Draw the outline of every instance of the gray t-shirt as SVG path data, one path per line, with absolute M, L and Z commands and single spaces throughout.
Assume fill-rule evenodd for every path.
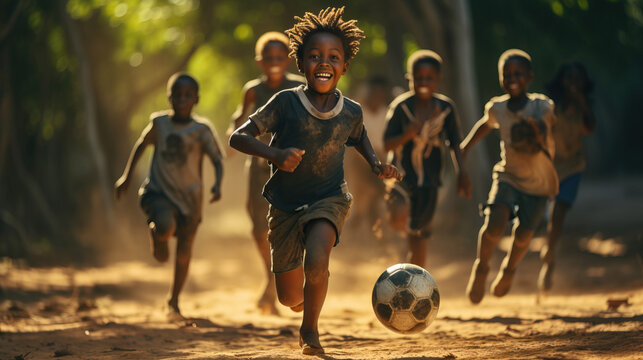
M 507 94 L 493 98 L 486 104 L 484 117 L 490 126 L 500 129 L 500 137 L 501 159 L 493 168 L 493 180 L 507 182 L 518 190 L 530 195 L 545 196 L 553 197 L 558 193 L 558 177 L 551 158 L 555 155 L 555 144 L 552 132 L 552 127 L 555 123 L 554 106 L 553 102 L 545 95 L 534 93 L 529 93 L 527 103 L 524 108 L 515 113 L 508 109 L 507 104 L 509 98 Z M 533 118 L 539 123 L 539 127 L 545 130 L 545 143 L 544 149 L 548 151 L 548 155 L 543 150 L 533 154 L 519 152 L 511 147 L 511 127 L 523 118 Z
M 345 97 L 337 90 L 338 103 L 331 111 L 324 113 L 318 111 L 310 102 L 304 93 L 304 84 L 294 89 L 284 90 L 277 94 L 266 104 L 249 117 L 262 134 L 268 132 L 273 134 L 270 146 L 282 149 L 293 147 L 305 150 L 301 163 L 292 173 L 282 171 L 271 163 L 271 176 L 264 188 L 263 194 L 270 203 L 278 209 L 284 211 L 292 211 L 302 206 L 311 204 L 321 199 L 341 194 L 344 180 L 343 162 L 345 146 L 358 144 L 366 133 L 363 126 L 362 111 L 359 104 Z
M 194 115 L 191 121 L 184 123 L 173 122 L 169 111 L 151 114 L 151 125 L 156 133 L 156 141 L 149 175 L 139 190 L 140 195 L 150 191 L 164 194 L 178 208 L 182 215 L 194 219 L 201 219 L 203 193 L 202 188 L 202 164 L 203 155 L 207 154 L 212 158 L 220 157 L 221 153 L 212 128 L 208 120 Z

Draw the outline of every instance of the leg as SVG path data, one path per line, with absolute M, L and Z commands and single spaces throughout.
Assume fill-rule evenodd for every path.
M 168 305 L 171 310 L 180 316 L 180 312 L 178 304 L 178 298 L 187 277 L 191 255 L 195 232 L 193 231 L 187 234 L 181 234 L 177 236 L 177 246 L 175 260 L 174 279 L 171 291 L 171 296 L 168 301 Z
M 570 207 L 570 205 L 563 201 L 557 200 L 554 205 L 551 218 L 549 224 L 549 231 L 548 242 L 541 251 L 541 259 L 543 263 L 540 272 L 538 280 L 538 286 L 541 291 L 547 291 L 551 289 L 552 283 L 552 275 L 554 266 L 555 254 L 556 249 L 566 214 Z
M 330 253 L 336 240 L 336 231 L 334 227 L 328 220 L 323 219 L 311 220 L 306 226 L 305 231 L 305 246 L 304 271 L 305 275 L 304 296 L 304 311 L 302 324 L 300 328 L 300 343 L 304 354 L 319 354 L 324 352 L 319 341 L 318 322 L 319 316 L 327 294 L 329 272 L 328 271 Z
M 266 281 L 266 285 L 262 295 L 257 304 L 260 311 L 264 313 L 277 315 L 278 312 L 275 306 L 276 297 L 275 281 L 275 277 L 271 271 L 270 263 L 271 264 L 270 246 L 267 237 L 267 231 L 259 230 L 253 231 L 253 235 L 257 248 L 262 259 L 265 271 L 267 276 Z
M 411 231 L 408 235 L 409 247 L 409 251 L 408 262 L 419 266 L 424 267 L 426 256 L 427 251 L 428 237 L 423 236 L 419 231 Z
M 151 246 L 153 254 L 156 260 L 160 262 L 165 262 L 169 259 L 168 240 L 175 234 L 176 228 L 175 211 L 170 208 L 162 208 L 157 210 L 154 216 L 149 223 L 150 234 L 151 238 Z
M 491 205 L 485 218 L 485 221 L 479 232 L 478 241 L 478 254 L 473 266 L 466 292 L 472 303 L 476 304 L 480 302 L 484 296 L 486 279 L 489 269 L 489 262 L 495 248 L 503 235 L 510 216 L 510 210 L 507 205 L 501 203 Z
M 294 311 L 298 312 L 303 310 L 304 295 L 303 291 L 304 281 L 304 272 L 302 267 L 297 268 L 287 272 L 275 274 L 275 282 L 277 295 L 279 302 L 283 305 L 290 307 Z
M 503 261 L 499 272 L 491 287 L 491 292 L 496 296 L 500 297 L 506 295 L 510 288 L 517 266 L 528 250 L 529 244 L 534 233 L 534 230 L 526 228 L 520 225 L 520 221 L 513 227 L 513 237 L 512 248 Z

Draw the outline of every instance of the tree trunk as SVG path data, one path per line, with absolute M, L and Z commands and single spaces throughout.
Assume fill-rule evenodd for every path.
M 112 197 L 112 188 L 107 169 L 106 157 L 101 144 L 97 128 L 97 115 L 95 99 L 96 99 L 92 85 L 90 64 L 76 25 L 66 10 L 66 0 L 59 0 L 58 5 L 60 13 L 72 51 L 78 62 L 78 69 L 79 85 L 83 95 L 82 100 L 85 119 L 85 126 L 86 136 L 97 173 L 99 189 L 101 196 L 106 224 L 110 229 L 115 223 L 115 215 Z

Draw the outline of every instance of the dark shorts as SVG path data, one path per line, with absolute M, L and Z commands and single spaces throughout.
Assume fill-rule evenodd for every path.
M 430 230 L 431 222 L 436 210 L 438 193 L 438 186 L 417 187 L 413 188 L 403 183 L 398 183 L 389 190 L 386 198 L 389 211 L 394 211 L 394 209 L 398 209 L 406 203 L 409 208 L 409 228 L 410 232 L 420 236 L 430 236 Z
M 545 212 L 548 198 L 547 196 L 539 196 L 526 194 L 516 189 L 512 186 L 502 181 L 494 181 L 492 185 L 487 203 L 483 205 L 484 215 L 489 215 L 489 205 L 500 204 L 505 204 L 510 210 L 511 214 L 511 218 L 517 217 L 519 221 L 520 226 L 526 229 L 535 230 L 540 223 Z
M 268 237 L 271 247 L 272 269 L 273 273 L 282 273 L 290 271 L 302 266 L 305 246 L 305 237 L 304 230 L 307 223 L 313 220 L 320 219 L 328 220 L 334 227 L 336 231 L 336 238 L 335 247 L 339 242 L 339 237 L 341 233 L 346 219 L 349 215 L 353 197 L 349 193 L 320 200 L 299 211 L 288 212 L 280 210 L 271 205 L 268 217 L 269 230 Z
M 268 224 L 265 216 L 268 214 L 269 204 L 262 194 L 264 186 L 270 177 L 270 169 L 264 160 L 261 164 L 262 160 L 252 157 L 248 163 L 247 169 L 248 175 L 248 187 L 247 210 L 253 225 L 253 232 L 255 233 L 268 231 Z
M 557 196 L 555 200 L 563 202 L 569 205 L 573 204 L 577 196 L 578 191 L 581 178 L 581 173 L 577 173 L 569 176 L 560 182 L 559 187 L 559 192 Z
M 197 229 L 201 219 L 185 217 L 179 210 L 164 194 L 156 192 L 146 192 L 141 195 L 140 202 L 141 207 L 147 217 L 148 224 L 154 222 L 158 225 L 160 221 L 167 218 L 168 212 L 175 219 L 176 225 L 175 236 L 184 238 L 189 237 L 193 237 Z

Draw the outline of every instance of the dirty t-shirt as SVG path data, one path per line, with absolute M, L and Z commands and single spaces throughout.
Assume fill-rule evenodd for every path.
M 572 175 L 585 170 L 586 162 L 583 149 L 583 116 L 581 112 L 571 109 L 568 111 L 563 110 L 561 111 L 556 110 L 557 121 L 553 129 L 553 136 L 555 140 L 556 148 L 556 153 L 554 159 L 554 164 L 561 181 Z
M 558 177 L 550 156 L 555 156 L 555 143 L 552 134 L 552 127 L 555 123 L 554 104 L 547 96 L 535 93 L 529 93 L 527 103 L 524 108 L 515 113 L 508 109 L 507 104 L 509 98 L 507 94 L 492 98 L 485 106 L 485 113 L 483 119 L 487 119 L 487 124 L 500 130 L 500 138 L 501 160 L 493 167 L 493 180 L 502 181 L 508 183 L 518 190 L 530 195 L 545 196 L 551 197 L 556 195 L 558 191 Z M 511 147 L 511 127 L 523 118 L 534 118 L 538 123 L 540 128 L 544 130 L 545 141 L 544 148 L 548 153 L 542 151 L 532 154 L 517 151 Z
M 321 199 L 341 194 L 344 177 L 343 163 L 345 147 L 358 144 L 366 133 L 363 126 L 362 111 L 359 104 L 345 97 L 337 90 L 337 104 L 331 111 L 324 113 L 318 111 L 310 102 L 304 92 L 304 84 L 294 89 L 285 90 L 277 94 L 266 104 L 249 117 L 262 134 L 268 132 L 274 134 L 269 146 L 283 149 L 291 147 L 306 150 L 301 162 L 292 173 L 286 172 L 271 164 L 271 176 L 264 188 L 263 195 L 276 208 L 283 211 L 293 211 L 304 205 L 309 205 Z
M 403 182 L 412 187 L 437 186 L 441 185 L 442 158 L 442 146 L 447 139 L 451 147 L 459 146 L 460 140 L 460 131 L 454 105 L 451 99 L 441 94 L 434 94 L 433 98 L 443 111 L 450 109 L 446 117 L 437 116 L 426 121 L 417 136 L 403 144 L 399 149 L 395 149 L 396 158 L 404 173 Z M 415 92 L 407 92 L 399 96 L 390 104 L 387 116 L 387 125 L 384 138 L 388 139 L 402 135 L 412 119 L 408 116 L 414 117 L 416 102 Z
M 164 194 L 179 210 L 181 214 L 191 219 L 199 220 L 201 216 L 203 192 L 202 187 L 202 164 L 203 155 L 207 154 L 214 159 L 222 156 L 212 128 L 208 120 L 194 115 L 188 123 L 176 123 L 171 120 L 171 112 L 159 112 L 151 115 L 150 125 L 156 133 L 156 140 L 149 175 L 139 191 L 140 196 L 147 192 L 155 192 Z

